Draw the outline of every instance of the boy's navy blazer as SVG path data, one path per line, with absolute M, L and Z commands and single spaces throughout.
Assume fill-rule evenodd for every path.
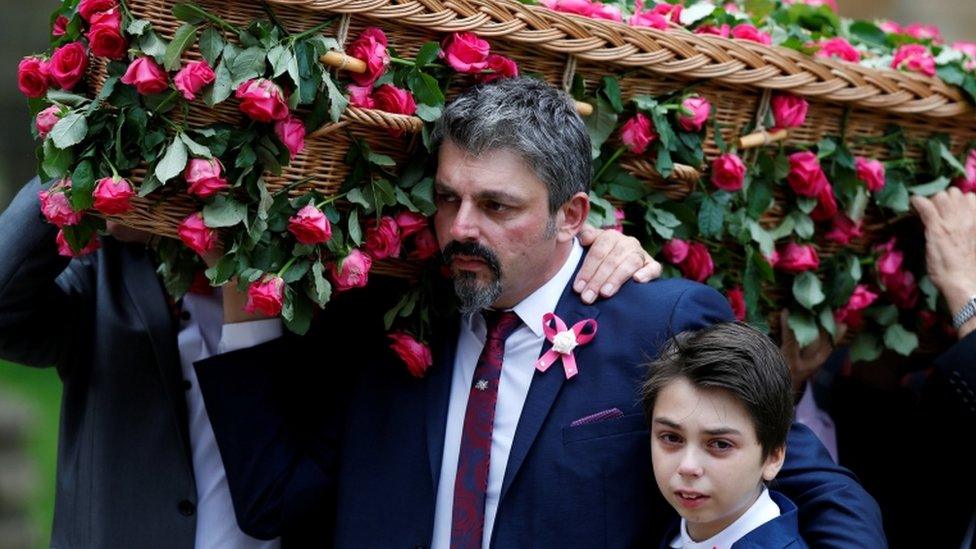
M 789 498 L 778 492 L 770 490 L 770 496 L 779 507 L 781 512 L 779 516 L 767 522 L 753 530 L 732 544 L 731 549 L 805 549 L 809 547 L 800 536 L 798 520 L 798 510 L 796 506 Z M 680 520 L 675 520 L 668 532 L 662 540 L 660 549 L 670 549 L 670 542 L 679 534 Z M 724 547 L 720 549 L 730 549 Z
M 364 306 L 362 296 L 351 305 L 331 303 L 317 333 L 305 339 L 312 347 L 296 355 L 298 344 L 286 338 L 198 362 L 197 372 L 225 466 L 239 524 L 244 531 L 262 539 L 302 531 L 310 543 L 352 548 L 429 547 L 431 539 L 458 325 L 457 317 L 434 331 L 434 364 L 423 379 L 413 378 L 388 346 L 379 314 Z M 661 538 L 671 514 L 653 481 L 647 430 L 637 393 L 645 362 L 656 355 L 661 343 L 676 333 L 733 318 L 727 301 L 712 288 L 683 280 L 661 280 L 646 284 L 627 283 L 615 297 L 585 306 L 567 286 L 554 312 L 569 325 L 590 317 L 600 324 L 594 341 L 575 350 L 579 375 L 566 381 L 560 362 L 533 378 L 511 448 L 492 536 L 492 547 L 654 547 Z M 809 429 L 795 425 L 789 437 L 790 451 L 780 477 L 780 488 L 800 504 L 804 538 L 841 547 L 885 546 L 879 509 L 848 471 L 835 465 Z M 575 426 L 572 422 L 615 407 L 623 414 L 612 419 Z

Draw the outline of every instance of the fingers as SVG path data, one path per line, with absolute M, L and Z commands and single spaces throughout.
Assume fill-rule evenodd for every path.
M 589 247 L 601 232 L 601 230 L 586 222 L 578 235 L 581 245 L 585 247 Z
M 581 294 L 581 299 L 586 303 L 593 303 L 598 296 L 607 297 L 614 295 L 627 280 L 632 277 L 637 281 L 644 282 L 660 276 L 661 268 L 643 249 L 636 238 L 626 236 L 616 231 L 593 229 L 596 233 L 584 262 L 574 282 L 574 290 Z
M 915 208 L 925 227 L 928 228 L 934 224 L 939 217 L 939 214 L 933 202 L 927 198 L 920 196 L 913 196 L 911 199 L 911 203 Z
M 597 298 L 600 287 L 597 283 L 591 283 L 597 276 L 597 272 L 602 268 L 604 269 L 602 277 L 605 280 L 617 265 L 610 265 L 603 268 L 603 263 L 607 261 L 614 247 L 612 235 L 606 235 L 606 231 L 601 231 L 594 229 L 597 233 L 596 237 L 590 236 L 591 244 L 574 282 L 574 291 L 581 294 L 584 302 L 591 303 Z
M 647 254 L 645 263 L 632 277 L 635 282 L 644 283 L 660 278 L 663 271 L 663 266 L 648 254 Z

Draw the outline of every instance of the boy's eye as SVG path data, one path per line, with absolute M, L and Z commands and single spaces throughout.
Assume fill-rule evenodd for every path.
M 674 433 L 662 433 L 657 437 L 663 444 L 668 445 L 676 445 L 681 443 L 682 441 L 680 436 Z
M 709 446 L 717 451 L 722 452 L 728 451 L 734 448 L 734 445 L 730 441 L 722 439 L 717 439 L 709 442 Z

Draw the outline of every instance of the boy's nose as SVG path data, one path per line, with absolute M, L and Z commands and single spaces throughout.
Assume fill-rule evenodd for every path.
M 688 450 L 682 457 L 677 471 L 680 476 L 687 477 L 700 477 L 703 473 L 703 468 L 701 462 L 697 453 L 692 450 Z

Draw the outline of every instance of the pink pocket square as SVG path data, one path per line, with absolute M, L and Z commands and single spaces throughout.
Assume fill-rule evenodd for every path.
M 615 407 L 613 408 L 602 411 L 577 419 L 570 424 L 570 427 L 575 427 L 583 425 L 595 423 L 623 417 L 624 415 L 622 411 Z

